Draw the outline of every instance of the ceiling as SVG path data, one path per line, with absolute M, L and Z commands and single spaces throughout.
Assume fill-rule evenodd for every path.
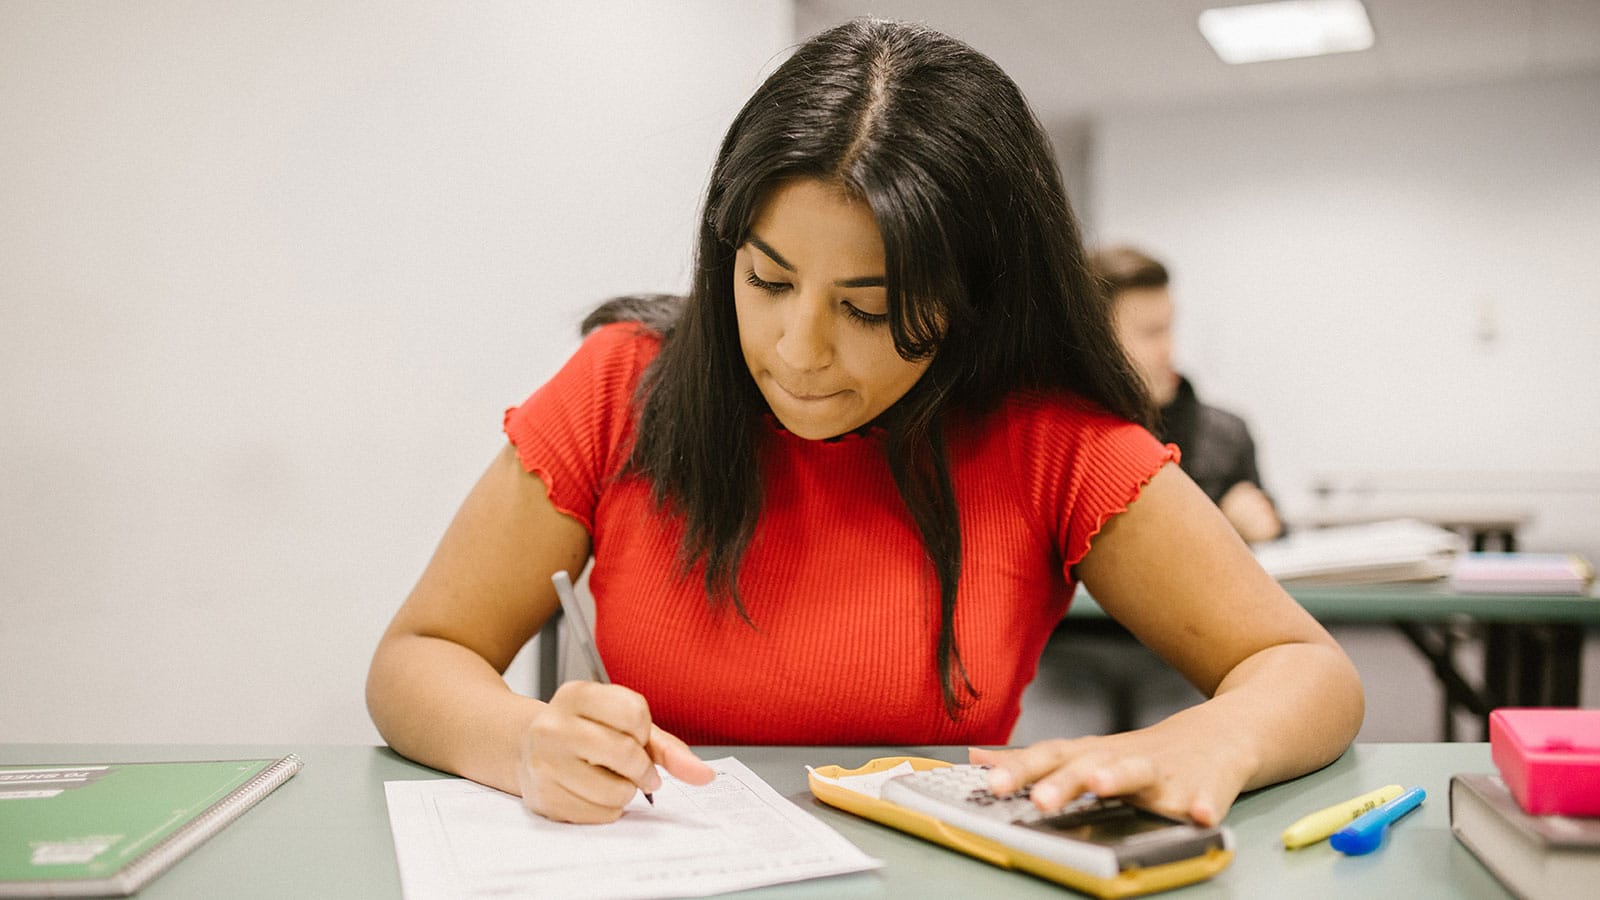
M 1153 106 L 1173 107 L 1274 97 L 1389 91 L 1600 71 L 1600 0 L 1365 0 L 1377 39 L 1370 51 L 1234 66 L 1221 63 L 1195 26 L 1200 11 L 1212 6 L 1236 5 L 1240 0 L 813 0 L 795 0 L 797 33 L 805 36 L 850 17 L 865 14 L 924 22 L 963 39 L 996 60 L 1019 84 L 1044 122 L 1060 122 L 1108 110 Z

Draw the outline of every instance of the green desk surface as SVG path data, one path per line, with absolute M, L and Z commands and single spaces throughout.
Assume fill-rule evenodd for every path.
M 1509 896 L 1448 831 L 1448 778 L 1454 772 L 1493 772 L 1488 744 L 1359 744 L 1322 771 L 1242 797 L 1226 819 L 1238 842 L 1235 862 L 1213 880 L 1157 896 L 1177 898 L 1314 898 L 1403 897 L 1407 900 L 1501 898 Z M 443 777 L 382 748 L 355 746 L 11 745 L 0 745 L 0 764 L 78 763 L 257 757 L 297 752 L 306 760 L 304 769 L 257 806 L 137 894 L 143 900 L 178 898 L 399 898 L 399 884 L 383 786 L 383 781 Z M 876 756 L 909 754 L 963 761 L 963 747 L 903 748 L 734 747 L 698 749 L 705 757 L 736 756 L 783 794 L 886 864 L 881 870 L 774 887 L 731 896 L 770 898 L 1064 898 L 1078 895 L 1047 882 L 997 868 L 818 803 L 806 790 L 805 764 L 857 766 Z M 1279 833 L 1301 815 L 1389 783 L 1423 787 L 1429 794 L 1424 806 L 1396 824 L 1382 849 L 1363 857 L 1343 857 L 1324 843 L 1292 852 L 1282 850 Z
M 1443 581 L 1334 586 L 1285 586 L 1288 591 L 1307 611 L 1324 623 L 1406 621 L 1424 623 L 1464 617 L 1486 622 L 1600 624 L 1600 597 L 1578 596 L 1464 594 L 1453 592 Z M 1108 619 L 1085 590 L 1079 589 L 1069 610 L 1068 618 Z

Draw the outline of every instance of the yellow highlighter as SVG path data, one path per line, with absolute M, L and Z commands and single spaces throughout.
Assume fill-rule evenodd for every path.
M 1397 797 L 1404 791 L 1399 784 L 1391 784 L 1351 799 L 1314 812 L 1298 820 L 1283 832 L 1282 839 L 1286 849 L 1296 849 L 1325 839 L 1361 815 Z

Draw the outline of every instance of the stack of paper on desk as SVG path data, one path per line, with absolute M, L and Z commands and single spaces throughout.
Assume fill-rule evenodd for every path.
M 1594 579 L 1594 568 L 1585 560 L 1577 555 L 1557 553 L 1468 553 L 1457 561 L 1451 575 L 1451 588 L 1463 593 L 1507 593 L 1565 595 L 1581 595 L 1587 592 Z
M 663 787 L 653 792 L 654 806 L 637 796 L 617 822 L 597 826 L 556 823 L 528 812 L 516 797 L 461 779 L 386 782 L 386 793 L 405 900 L 518 896 L 574 898 L 658 898 L 712 894 L 875 868 L 882 864 L 779 794 L 735 758 L 707 761 L 718 774 L 711 784 L 699 787 L 685 784 L 662 772 Z
M 1466 550 L 1465 539 L 1452 531 L 1412 519 L 1398 519 L 1380 522 L 1295 531 L 1285 538 L 1254 547 L 1257 560 L 1277 580 L 1297 584 L 1344 584 L 1434 580 L 1450 574 L 1458 556 Z

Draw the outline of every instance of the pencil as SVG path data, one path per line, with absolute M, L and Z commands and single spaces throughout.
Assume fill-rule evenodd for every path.
M 564 570 L 559 570 L 551 576 L 564 614 L 573 622 L 574 637 L 586 657 L 595 680 L 602 684 L 612 684 L 599 654 L 585 613 L 577 599 L 569 574 Z M 643 792 L 647 802 L 653 805 L 653 795 L 649 792 Z

